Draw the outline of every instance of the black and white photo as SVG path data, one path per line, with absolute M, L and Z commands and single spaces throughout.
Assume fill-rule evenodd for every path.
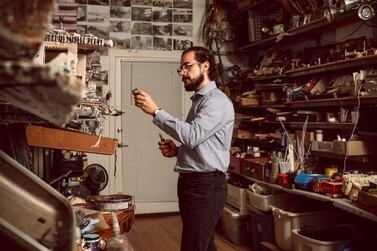
M 192 23 L 192 20 L 193 14 L 192 10 L 186 9 L 173 9 L 173 22 L 191 23 Z
M 109 27 L 106 25 L 88 25 L 87 28 L 87 32 L 96 36 L 104 39 L 108 39 L 109 37 Z
M 109 3 L 109 0 L 88 0 L 88 4 L 91 5 L 107 5 L 108 7 Z
M 112 40 L 114 45 L 113 48 L 122 49 L 130 49 L 131 47 L 131 36 L 130 34 L 122 33 L 118 33 L 110 32 L 110 39 Z
M 132 7 L 132 11 L 131 9 L 132 15 L 132 21 L 152 21 L 152 9 L 150 6 L 149 8 L 143 7 Z
M 160 8 L 154 8 L 153 11 L 153 21 L 156 22 L 172 22 L 172 9 Z
M 135 35 L 152 35 L 152 24 L 147 22 L 133 22 L 132 25 L 131 34 Z
M 153 35 L 156 36 L 171 36 L 172 34 L 172 24 L 168 24 L 166 25 L 153 25 Z
M 131 17 L 131 9 L 130 7 L 116 6 L 110 6 L 110 17 L 113 18 L 130 19 Z
M 153 6 L 160 7 L 168 8 L 172 8 L 172 0 L 153 0 Z
M 192 37 L 192 25 L 177 24 L 173 24 L 173 35 L 176 36 L 181 36 Z
M 110 5 L 116 6 L 120 6 L 129 7 L 131 6 L 131 0 L 110 0 Z
M 173 0 L 173 7 L 176 8 L 192 9 L 193 3 L 193 1 L 191 0 Z
M 153 37 L 153 50 L 164 51 L 171 51 L 172 49 L 172 40 L 171 38 L 161 37 Z
M 152 0 L 132 0 L 131 3 L 132 6 L 135 5 L 152 6 Z
M 185 39 L 187 40 L 173 39 L 173 50 L 184 50 L 189 48 L 192 47 L 193 43 L 192 41 Z
M 132 36 L 131 39 L 131 49 L 140 50 L 151 50 L 152 48 L 152 37 L 148 36 Z
M 80 5 L 78 6 L 77 7 L 77 20 L 78 22 L 82 21 L 86 21 L 87 19 L 87 6 L 85 5 Z
M 104 6 L 88 5 L 87 8 L 87 21 L 90 22 L 100 22 L 98 23 L 108 22 L 110 17 L 110 13 L 109 6 Z
M 131 23 L 130 21 L 110 21 L 110 26 L 109 31 L 112 32 L 119 32 L 130 33 Z
M 83 35 L 87 34 L 87 29 L 85 25 L 77 25 L 77 33 L 81 35 Z

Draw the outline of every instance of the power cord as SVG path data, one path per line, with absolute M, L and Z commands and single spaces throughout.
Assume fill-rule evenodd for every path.
M 347 150 L 348 144 L 348 142 L 352 140 L 354 136 L 354 133 L 357 127 L 359 119 L 359 115 L 361 103 L 360 98 L 361 89 L 364 85 L 365 84 L 360 84 L 360 86 L 357 92 L 357 96 L 358 104 L 356 112 L 356 116 L 354 125 L 353 129 L 349 138 L 346 142 L 345 149 L 345 156 L 343 164 L 343 170 L 342 175 L 344 175 L 346 168 L 348 154 Z

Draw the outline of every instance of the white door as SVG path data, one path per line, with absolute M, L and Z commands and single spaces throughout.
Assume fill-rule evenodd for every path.
M 159 132 L 165 137 L 169 137 L 152 123 L 152 117 L 146 114 L 134 105 L 131 90 L 137 88 L 148 92 L 159 106 L 167 111 L 175 117 L 182 118 L 183 114 L 183 89 L 181 81 L 175 70 L 179 67 L 178 61 L 158 61 L 142 60 L 132 61 L 125 58 L 118 61 L 120 65 L 121 75 L 120 73 L 121 110 L 125 112 L 121 117 L 121 144 L 126 145 L 121 151 L 121 156 L 117 157 L 122 161 L 116 165 L 122 169 L 120 173 L 122 181 L 122 192 L 134 196 L 136 201 L 136 213 L 143 213 L 166 212 L 178 211 L 178 201 L 176 191 L 177 175 L 173 170 L 176 159 L 163 157 L 158 148 Z

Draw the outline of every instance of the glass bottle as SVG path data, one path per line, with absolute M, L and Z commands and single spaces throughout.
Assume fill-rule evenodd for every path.
M 106 245 L 107 251 L 128 251 L 128 242 L 127 238 L 125 234 L 121 234 L 120 231 L 119 223 L 115 212 L 112 212 L 113 235 L 107 241 L 107 247 Z

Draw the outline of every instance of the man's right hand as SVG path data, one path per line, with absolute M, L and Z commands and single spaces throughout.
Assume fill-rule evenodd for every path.
M 173 140 L 169 139 L 164 139 L 166 140 L 159 141 L 159 148 L 163 156 L 168 157 L 173 157 L 177 156 L 177 147 Z

